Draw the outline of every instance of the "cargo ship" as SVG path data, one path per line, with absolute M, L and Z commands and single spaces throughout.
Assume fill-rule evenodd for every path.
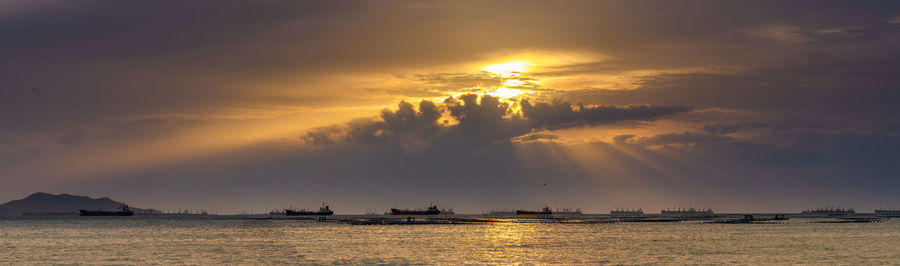
M 713 216 L 713 210 L 710 208 L 703 209 L 695 208 L 679 208 L 675 209 L 666 209 L 661 211 L 662 216 L 685 217 L 704 217 Z
M 327 206 L 320 207 L 318 211 L 313 211 L 304 209 L 296 210 L 286 209 L 284 210 L 284 214 L 290 216 L 301 216 L 305 215 L 309 216 L 320 215 L 333 215 L 334 212 L 330 209 L 330 207 L 326 205 Z
M 134 212 L 126 205 L 121 206 L 119 211 L 115 211 L 93 210 L 89 210 L 79 209 L 79 216 L 133 216 Z
M 542 210 L 537 211 L 523 210 L 516 210 L 515 214 L 520 215 L 549 215 L 553 213 L 550 208 L 551 207 L 546 206 L 541 209 Z
M 801 212 L 801 214 L 810 215 L 848 215 L 855 214 L 855 210 L 851 208 L 843 208 L 829 207 L 825 207 L 827 208 L 808 209 Z
M 876 215 L 881 216 L 885 216 L 900 217 L 900 209 L 894 208 L 896 209 L 877 209 L 874 211 Z
M 390 215 L 436 215 L 441 214 L 441 210 L 439 210 L 437 206 L 432 205 L 428 207 L 424 210 L 418 209 L 401 209 L 391 208 Z
M 618 209 L 612 210 L 610 211 L 610 215 L 614 217 L 628 217 L 643 216 L 643 212 L 641 208 L 637 208 L 639 209 Z

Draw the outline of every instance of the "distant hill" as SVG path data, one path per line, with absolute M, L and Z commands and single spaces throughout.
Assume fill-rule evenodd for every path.
M 117 210 L 124 204 L 120 202 L 114 201 L 106 197 L 94 199 L 89 197 L 66 194 L 53 195 L 48 193 L 38 192 L 20 200 L 14 200 L 0 205 L 0 215 L 5 216 L 14 216 L 26 214 L 77 214 L 79 209 L 98 210 Z M 158 213 L 158 211 L 153 209 L 142 209 L 129 206 L 136 214 L 147 214 Z

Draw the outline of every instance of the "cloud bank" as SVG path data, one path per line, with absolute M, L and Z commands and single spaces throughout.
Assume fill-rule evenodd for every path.
M 330 126 L 313 130 L 302 137 L 303 141 L 315 146 L 343 143 L 365 144 L 387 142 L 395 142 L 410 146 L 436 145 L 445 144 L 486 148 L 498 142 L 507 143 L 532 132 L 635 121 L 652 121 L 670 115 L 687 112 L 690 108 L 682 106 L 596 106 L 574 105 L 564 102 L 533 104 L 525 100 L 520 104 L 512 102 L 502 101 L 496 96 L 467 94 L 448 98 L 439 104 L 424 100 L 419 103 L 418 108 L 407 102 L 400 102 L 396 110 L 385 109 L 379 118 L 370 120 L 362 119 L 343 125 Z M 513 105 L 521 105 L 521 113 L 514 110 Z

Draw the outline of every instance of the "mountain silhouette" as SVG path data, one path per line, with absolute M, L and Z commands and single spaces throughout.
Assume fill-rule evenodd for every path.
M 118 202 L 106 197 L 94 199 L 89 197 L 66 194 L 55 195 L 42 192 L 38 192 L 20 200 L 13 200 L 4 204 L 0 205 L 0 215 L 7 216 L 14 216 L 28 214 L 76 214 L 79 209 L 96 210 L 118 210 L 124 203 Z M 159 211 L 152 209 L 145 209 L 130 207 L 136 214 L 147 214 L 158 213 Z

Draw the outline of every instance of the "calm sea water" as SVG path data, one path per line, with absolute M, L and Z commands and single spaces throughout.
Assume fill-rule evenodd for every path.
M 94 218 L 90 217 L 20 217 L 16 218 L 0 218 L 0 264 L 53 264 L 57 263 L 96 264 L 284 264 L 306 263 L 315 264 L 467 264 L 505 263 L 574 264 L 817 264 L 900 264 L 900 221 L 895 219 L 882 223 L 850 224 L 811 224 L 808 219 L 793 219 L 784 224 L 700 224 L 695 222 L 591 224 L 500 223 L 455 225 L 352 225 L 328 222 L 207 218 L 141 217 Z

